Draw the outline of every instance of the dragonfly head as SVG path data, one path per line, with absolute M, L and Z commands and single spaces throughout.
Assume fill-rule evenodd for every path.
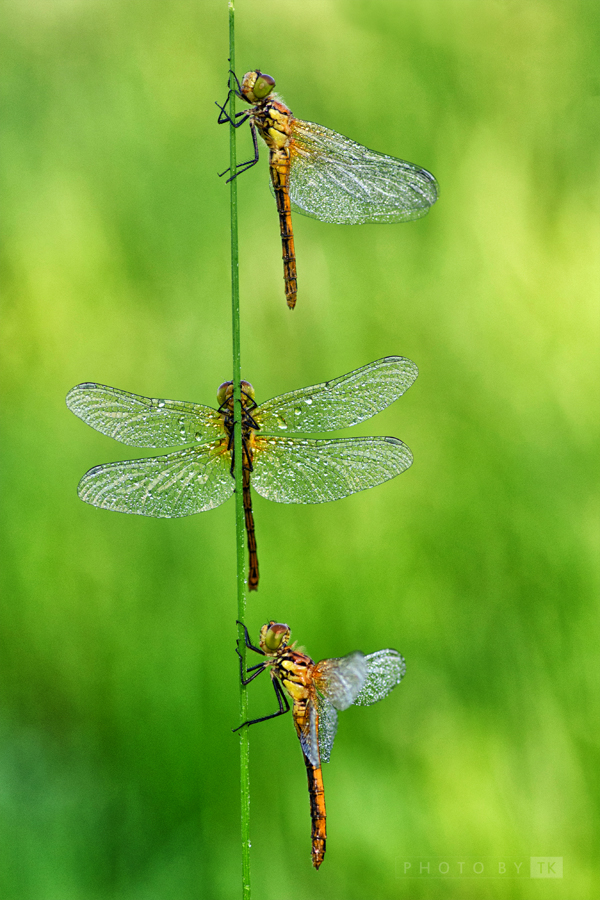
M 249 103 L 254 104 L 266 98 L 271 92 L 275 86 L 275 81 L 271 76 L 261 72 L 260 70 L 256 70 L 246 73 L 242 81 L 241 90 L 242 95 Z
M 290 630 L 288 625 L 271 621 L 262 626 L 260 634 L 260 647 L 267 655 L 271 655 L 282 649 L 288 644 L 290 636 Z
M 233 397 L 233 381 L 228 381 L 221 384 L 217 392 L 217 401 L 220 407 Z M 255 394 L 254 388 L 249 382 L 242 380 L 241 382 L 242 398 L 242 403 L 245 398 L 254 400 Z

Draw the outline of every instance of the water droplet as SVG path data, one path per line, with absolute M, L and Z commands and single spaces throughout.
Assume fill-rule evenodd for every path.
M 195 440 L 199 442 L 202 441 L 202 436 L 200 432 L 196 432 L 194 438 L 195 436 Z
M 294 409 L 294 413 L 296 416 L 300 416 L 302 414 L 302 410 L 301 407 L 295 407 Z
M 208 480 L 208 476 L 206 473 L 202 473 L 198 475 L 197 479 L 197 483 L 200 484 L 205 484 Z
M 313 402 L 312 398 L 308 397 L 305 401 L 307 405 L 311 406 Z
M 158 409 L 159 408 L 164 408 L 165 406 L 165 401 L 161 399 L 157 402 Z

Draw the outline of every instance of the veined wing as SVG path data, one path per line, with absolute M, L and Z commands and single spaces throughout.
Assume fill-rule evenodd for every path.
M 399 652 L 393 649 L 384 649 L 365 656 L 367 672 L 366 681 L 354 700 L 354 705 L 370 705 L 386 697 L 393 688 L 401 682 L 406 670 L 405 661 Z
M 401 473 L 412 464 L 412 454 L 407 446 L 395 437 L 368 437 L 333 440 L 294 439 L 277 437 L 256 437 L 253 464 L 252 484 L 259 494 L 272 501 L 287 503 L 316 503 L 332 501 L 380 484 Z
M 367 677 L 367 667 L 364 655 L 359 650 L 340 658 L 335 658 L 322 660 L 315 666 L 313 676 L 315 685 L 319 693 L 331 703 L 337 710 L 344 710 L 354 703 L 355 699 L 363 687 Z
M 303 729 L 298 731 L 301 745 L 303 751 L 313 766 L 320 767 L 319 739 L 319 730 L 317 726 L 317 720 L 318 716 L 317 707 L 317 701 L 313 695 L 309 706 L 307 719 Z
M 397 399 L 413 384 L 419 372 L 415 363 L 405 357 L 390 356 L 375 361 L 333 380 L 286 393 L 262 403 L 253 414 L 264 434 L 286 430 L 291 432 L 308 433 L 332 430 L 349 427 L 369 418 L 386 408 Z
M 98 507 L 120 512 L 157 517 L 181 517 L 211 509 L 223 503 L 234 492 L 234 481 L 230 473 L 230 453 L 223 452 L 224 440 L 197 448 L 193 447 L 172 453 L 150 458 L 111 463 L 94 467 L 83 476 L 78 486 L 78 496 L 84 501 Z
M 317 698 L 317 705 L 319 725 L 318 732 L 318 740 L 319 754 L 321 762 L 326 763 L 330 761 L 331 752 L 333 744 L 337 731 L 338 718 L 336 709 L 329 701 L 319 695 Z
M 318 714 L 318 740 L 321 762 L 329 762 L 331 750 L 337 729 L 337 710 L 347 709 L 354 701 L 364 684 L 367 676 L 367 669 L 364 656 L 359 650 L 340 658 L 326 659 L 319 662 L 315 667 L 313 676 L 317 694 L 316 698 Z
M 318 743 L 320 759 L 323 763 L 329 762 L 332 748 L 337 729 L 337 709 L 344 709 L 351 705 L 370 705 L 384 698 L 402 679 L 405 673 L 405 661 L 399 653 L 392 649 L 386 649 L 364 656 L 358 651 L 340 659 L 324 660 L 315 667 L 315 684 L 318 690 L 316 701 L 318 716 Z M 340 694 L 339 683 L 348 685 Z M 340 705 L 340 697 L 343 697 L 344 705 Z M 347 701 L 352 695 L 353 699 Z
M 93 383 L 84 383 L 76 386 L 67 394 L 66 403 L 70 410 L 94 429 L 125 444 L 142 447 L 168 447 L 181 444 L 200 443 L 213 440 L 223 432 L 221 415 L 210 407 L 189 402 L 149 398 L 104 385 Z
M 374 151 L 334 131 L 314 123 L 292 119 L 292 161 L 290 173 L 289 190 L 293 210 L 323 221 L 340 224 L 391 223 L 417 219 L 426 214 L 438 197 L 438 187 L 434 176 L 426 170 L 409 162 Z

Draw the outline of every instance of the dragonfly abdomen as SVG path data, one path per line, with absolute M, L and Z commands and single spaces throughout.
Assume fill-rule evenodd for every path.
M 249 591 L 257 590 L 259 581 L 259 572 L 255 531 L 255 525 L 253 515 L 250 487 L 250 471 L 248 466 L 244 466 L 243 475 L 243 504 L 249 556 L 248 587 Z
M 289 167 L 290 163 L 289 152 L 287 148 L 270 151 L 270 172 L 279 216 L 282 245 L 282 255 L 284 267 L 284 277 L 286 300 L 289 308 L 293 309 L 296 303 L 297 291 L 297 275 L 289 190 Z
M 312 863 L 317 870 L 324 859 L 326 847 L 326 813 L 323 780 L 321 768 L 313 766 L 307 756 L 303 753 L 307 772 L 310 803 L 312 851 Z

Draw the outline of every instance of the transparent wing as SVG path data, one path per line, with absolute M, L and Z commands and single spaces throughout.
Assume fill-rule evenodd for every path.
M 256 437 L 254 450 L 252 484 L 258 493 L 269 500 L 286 503 L 317 503 L 333 501 L 368 488 L 374 487 L 398 475 L 412 464 L 412 455 L 408 447 L 395 437 L 371 437 L 330 440 L 295 439 L 275 437 L 261 438 Z
M 230 474 L 230 454 L 222 451 L 226 445 L 224 441 L 156 457 L 111 463 L 94 467 L 83 476 L 78 487 L 78 496 L 84 501 L 100 508 L 126 513 L 158 517 L 181 517 L 211 509 L 223 503 L 234 492 L 234 481 Z
M 396 355 L 380 359 L 333 380 L 283 394 L 261 404 L 253 414 L 263 433 L 284 431 L 307 433 L 333 430 L 351 426 L 371 417 L 386 408 L 403 394 L 414 382 L 418 374 L 418 367 L 410 360 Z
M 364 685 L 357 695 L 354 701 L 354 705 L 370 705 L 386 697 L 393 688 L 398 685 L 404 676 L 406 668 L 404 659 L 399 652 L 393 649 L 384 649 L 368 655 L 365 658 L 367 673 Z
M 364 655 L 357 651 L 343 657 L 322 660 L 315 666 L 313 676 L 317 691 L 316 702 L 318 713 L 318 740 L 321 762 L 329 762 L 332 747 L 337 729 L 337 710 L 347 709 L 354 701 L 364 684 L 367 676 L 367 669 Z
M 317 724 L 317 710 L 314 701 L 309 704 L 309 714 L 303 728 L 298 732 L 302 749 L 309 760 L 314 766 L 319 767 L 320 763 L 319 746 L 319 740 Z
M 330 702 L 322 697 L 318 697 L 317 702 L 319 724 L 318 731 L 318 742 L 320 759 L 322 763 L 328 763 L 330 760 L 331 751 L 337 730 L 338 719 L 336 710 Z
M 183 401 L 149 398 L 111 387 L 94 383 L 83 383 L 72 388 L 67 395 L 66 402 L 69 409 L 81 419 L 96 430 L 125 444 L 142 447 L 168 447 L 181 444 L 200 443 L 216 439 L 223 430 L 222 419 L 218 412 L 210 407 Z
M 314 123 L 293 119 L 292 124 L 291 164 L 289 190 L 293 210 L 326 222 L 344 224 L 377 223 L 392 223 L 416 219 L 425 215 L 438 198 L 438 187 L 434 176 L 426 170 L 411 163 L 369 149 L 329 129 Z
M 318 693 L 339 710 L 343 710 L 352 705 L 365 683 L 367 676 L 367 667 L 364 656 L 359 650 L 340 658 L 335 658 L 322 660 L 315 666 L 313 677 Z

